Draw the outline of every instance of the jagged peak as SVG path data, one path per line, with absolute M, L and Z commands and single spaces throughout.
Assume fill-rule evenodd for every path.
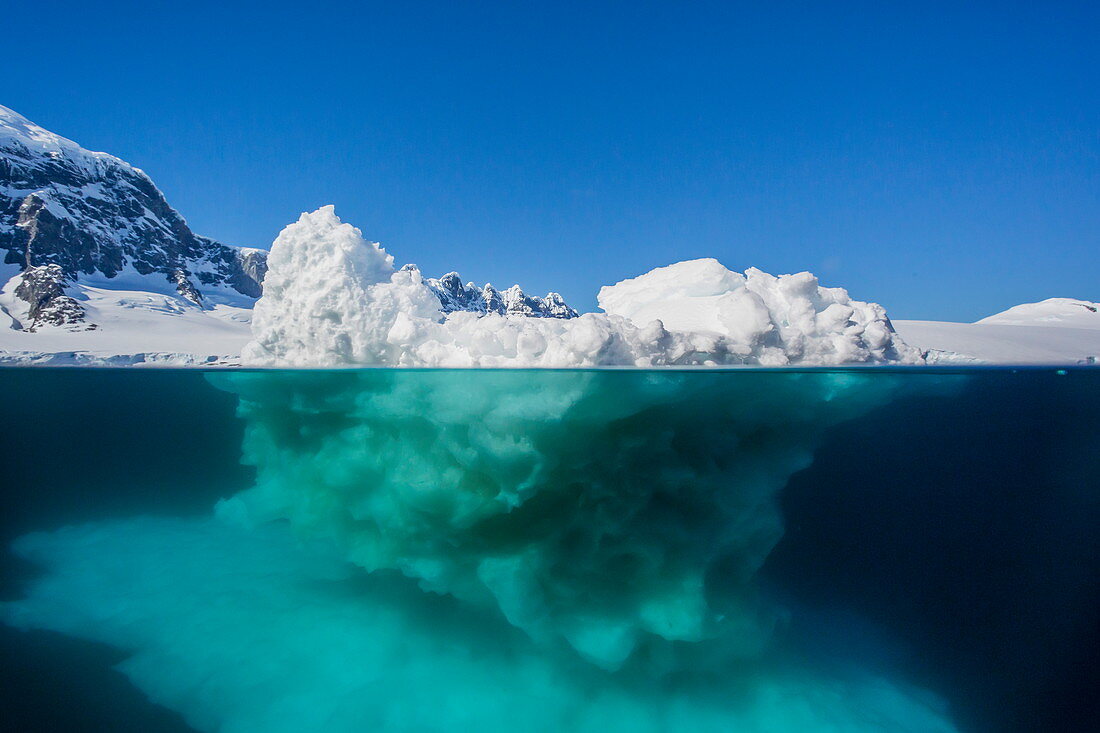
M 457 272 L 451 271 L 438 278 L 428 278 L 424 282 L 439 298 L 442 312 L 467 311 L 481 313 L 496 313 L 502 315 L 522 315 L 532 317 L 571 318 L 578 316 L 576 311 L 569 307 L 557 293 L 551 293 L 543 298 L 528 296 L 517 283 L 502 292 L 489 283 L 479 287 L 472 281 L 465 283 Z

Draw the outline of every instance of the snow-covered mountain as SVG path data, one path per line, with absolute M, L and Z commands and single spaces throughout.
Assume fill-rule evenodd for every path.
M 0 350 L 4 361 L 44 361 L 56 363 L 137 363 L 168 358 L 178 362 L 208 362 L 233 358 L 248 335 L 252 306 L 262 291 L 267 251 L 234 247 L 195 234 L 143 171 L 110 154 L 90 151 L 35 124 L 10 109 L 0 106 Z
M 194 234 L 144 172 L 109 154 L 89 151 L 72 141 L 48 131 L 7 108 L 0 106 L 0 248 L 7 273 L 20 281 L 3 288 L 8 300 L 21 300 L 27 304 L 16 324 L 25 331 L 48 325 L 84 329 L 100 325 L 91 320 L 79 293 L 67 291 L 92 279 L 109 285 L 115 280 L 145 279 L 152 293 L 167 290 L 200 307 L 210 308 L 221 300 L 256 299 L 261 293 L 261 283 L 266 267 L 266 251 L 234 247 Z
M 1100 303 L 1064 298 L 1051 298 L 1043 301 L 1018 305 L 996 314 L 979 320 L 976 324 L 995 325 L 1049 326 L 1075 328 L 1100 329 Z

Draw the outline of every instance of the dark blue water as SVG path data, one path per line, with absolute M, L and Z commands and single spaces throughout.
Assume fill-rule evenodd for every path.
M 941 697 L 955 726 L 968 731 L 1090 730 L 1100 722 L 1100 538 L 1100 370 L 984 370 L 959 372 L 861 372 L 836 400 L 866 400 L 857 411 L 836 413 L 823 428 L 789 404 L 806 396 L 806 376 L 782 372 L 688 373 L 665 385 L 653 373 L 611 372 L 599 376 L 560 432 L 520 426 L 527 440 L 557 447 L 580 430 L 585 446 L 564 448 L 556 466 L 585 465 L 577 490 L 560 501 L 580 502 L 587 486 L 630 468 L 600 466 L 600 440 L 653 476 L 675 460 L 712 482 L 728 450 L 781 456 L 783 440 L 801 441 L 813 462 L 795 467 L 777 495 L 783 531 L 750 575 L 764 606 L 781 610 L 782 619 L 749 665 L 798 664 L 812 675 L 867 669 Z M 149 515 L 177 518 L 207 518 L 214 504 L 256 484 L 256 468 L 241 464 L 245 427 L 276 444 L 265 453 L 253 446 L 250 461 L 271 477 L 290 464 L 275 463 L 270 450 L 291 451 L 299 469 L 328 437 L 358 421 L 397 434 L 410 451 L 436 451 L 432 430 L 452 435 L 455 419 L 409 416 L 367 414 L 382 409 L 353 398 L 357 393 L 470 394 L 471 403 L 484 398 L 486 380 L 501 402 L 568 389 L 568 377 L 481 376 L 397 377 L 432 382 L 427 393 L 417 386 L 331 374 L 252 375 L 229 387 L 196 371 L 5 369 L 0 380 L 8 428 L 1 448 L 0 539 L 5 547 L 28 532 Z M 85 640 L 95 634 L 0 626 L 1 721 L 7 730 L 193 730 L 176 709 L 150 703 L 143 688 L 113 667 L 134 651 Z M 691 506 L 662 489 L 646 505 L 663 519 L 633 526 L 667 545 L 669 525 L 713 529 Z M 7 552 L 0 565 L 2 600 L 20 600 L 43 570 Z M 708 565 L 708 598 L 717 606 L 742 568 L 736 553 Z M 781 422 L 724 422 L 723 414 L 767 408 L 770 403 L 792 410 Z M 540 521 L 559 522 L 576 507 L 538 506 Z M 615 399 L 636 394 L 651 402 L 636 412 L 624 411 Z M 638 437 L 676 450 L 628 448 Z M 591 582 L 551 570 L 559 583 Z M 380 485 L 397 480 L 362 467 Z M 524 519 L 524 532 L 544 532 L 533 519 Z M 235 414 L 239 393 L 247 401 L 243 419 Z M 675 673 L 682 677 L 698 671 L 681 662 Z M 609 678 L 641 673 L 628 666 Z M 488 458 L 476 471 L 494 473 Z M 598 425 L 606 401 L 608 426 Z M 409 442 L 428 431 L 427 443 Z

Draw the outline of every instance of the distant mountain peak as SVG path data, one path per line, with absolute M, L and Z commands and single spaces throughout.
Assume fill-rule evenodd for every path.
M 567 305 L 560 294 L 551 291 L 543 298 L 528 296 L 517 284 L 501 292 L 489 283 L 479 287 L 473 282 L 464 283 L 457 272 L 450 272 L 439 278 L 425 278 L 424 283 L 439 297 L 442 312 L 468 311 L 486 314 L 517 315 L 532 317 L 569 319 L 577 317 L 579 313 Z

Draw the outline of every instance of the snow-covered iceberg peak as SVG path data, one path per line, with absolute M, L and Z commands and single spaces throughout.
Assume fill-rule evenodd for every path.
M 640 324 L 659 319 L 666 328 L 676 332 L 698 332 L 718 334 L 726 351 L 767 366 L 797 363 L 823 364 L 916 361 L 920 356 L 897 337 L 882 305 L 852 300 L 845 289 L 821 287 L 817 278 L 809 272 L 774 276 L 752 267 L 743 274 L 731 271 L 712 257 L 681 262 L 602 288 L 598 296 L 599 306 L 608 313 L 618 315 Z
M 325 206 L 284 229 L 272 246 L 263 296 L 256 305 L 252 340 L 242 354 L 243 363 L 258 366 L 551 367 L 702 365 L 820 365 L 920 361 L 920 354 L 897 338 L 881 305 L 852 300 L 842 288 L 823 288 L 810 272 L 774 277 L 753 268 L 739 275 L 712 259 L 682 262 L 600 290 L 599 303 L 606 313 L 567 318 L 532 317 L 507 308 L 502 312 L 449 311 L 414 265 L 394 270 L 393 258 L 378 245 L 365 240 L 359 230 L 338 220 L 332 206 Z
M 415 269 L 394 270 L 393 257 L 377 244 L 364 239 L 360 230 L 340 221 L 331 205 L 303 215 L 279 234 L 271 249 L 263 297 L 257 302 L 253 317 L 253 340 L 246 346 L 241 358 L 245 363 L 276 364 L 291 366 L 326 366 L 391 363 L 399 356 L 389 344 L 388 335 L 398 323 L 415 319 L 432 323 L 442 318 L 438 302 Z

